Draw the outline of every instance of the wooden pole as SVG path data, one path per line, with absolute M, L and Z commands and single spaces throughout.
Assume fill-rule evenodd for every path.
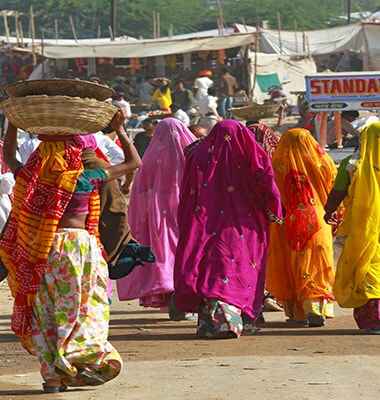
M 283 54 L 282 39 L 281 35 L 282 25 L 281 20 L 281 16 L 280 12 L 277 13 L 278 29 L 278 34 L 279 44 L 280 54 Z
M 153 11 L 153 38 L 156 39 L 157 37 L 157 26 L 156 11 Z
M 20 45 L 20 41 L 19 26 L 19 14 L 17 11 L 15 14 L 15 29 L 17 41 L 17 45 L 19 46 Z
M 36 65 L 37 63 L 37 58 L 35 48 L 35 24 L 34 17 L 33 6 L 30 6 L 30 26 L 32 42 L 32 49 L 33 65 Z
M 55 36 L 56 42 L 58 42 L 59 36 L 59 31 L 58 20 L 56 19 L 54 20 Z
M 7 41 L 8 44 L 10 41 L 10 33 L 9 29 L 7 16 L 5 11 L 2 12 L 4 23 L 5 33 Z
M 22 22 L 19 18 L 18 23 L 19 27 L 19 31 L 21 43 L 22 46 L 24 46 L 24 38 L 23 27 Z
M 115 40 L 114 39 L 114 34 L 111 26 L 107 27 L 109 28 L 109 32 L 111 41 Z
M 45 62 L 44 58 L 45 42 L 45 32 L 43 27 L 41 30 L 41 47 L 42 65 L 42 79 L 45 79 Z
M 335 112 L 334 113 L 334 123 L 336 138 L 337 146 L 338 148 L 342 148 L 343 143 L 342 128 L 342 117 L 341 112 L 337 111 Z
M 159 38 L 161 37 L 160 30 L 160 14 L 161 13 L 157 12 L 157 37 Z
M 70 14 L 69 19 L 73 35 L 74 38 L 77 43 L 78 41 L 78 40 L 75 27 L 74 21 L 72 16 Z
M 319 141 L 322 148 L 325 148 L 327 144 L 327 131 L 328 117 L 328 113 L 326 112 L 321 112 L 320 129 L 320 136 Z
M 220 23 L 220 28 L 223 36 L 224 34 L 224 13 L 222 4 L 220 0 L 217 0 L 217 4 L 219 17 Z
M 113 38 L 117 37 L 117 0 L 111 0 L 111 16 L 110 25 L 112 29 L 113 34 Z
M 351 16 L 352 6 L 352 2 L 351 0 L 347 0 L 347 24 L 350 25 L 351 23 Z
M 298 56 L 298 34 L 297 30 L 298 30 L 297 22 L 295 19 L 294 23 L 294 27 L 295 39 L 295 47 L 296 53 Z

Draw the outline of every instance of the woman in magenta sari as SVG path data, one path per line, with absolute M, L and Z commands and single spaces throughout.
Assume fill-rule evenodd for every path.
M 243 329 L 242 315 L 255 319 L 260 313 L 263 299 L 268 238 L 269 221 L 281 222 L 282 212 L 279 192 L 274 180 L 270 159 L 263 149 L 256 142 L 251 132 L 239 122 L 226 120 L 217 124 L 208 136 L 188 153 L 186 166 L 181 191 L 178 219 L 180 234 L 177 250 L 174 276 L 177 307 L 186 312 L 198 312 L 198 336 L 212 338 L 239 337 Z
M 117 281 L 117 287 L 120 300 L 140 299 L 140 304 L 146 307 L 165 307 L 169 305 L 171 296 L 174 290 L 173 273 L 178 236 L 177 212 L 179 200 L 179 188 L 183 175 L 185 164 L 184 148 L 196 140 L 192 133 L 178 120 L 173 118 L 168 118 L 161 121 L 157 126 L 151 142 L 143 157 L 143 164 L 136 176 L 132 187 L 129 206 L 128 216 L 132 234 L 137 241 L 152 248 L 157 261 L 149 267 L 137 268 L 128 276 Z

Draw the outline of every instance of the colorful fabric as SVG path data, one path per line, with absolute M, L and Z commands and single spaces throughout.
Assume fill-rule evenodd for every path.
M 380 227 L 380 142 L 380 122 L 375 122 L 363 130 L 360 136 L 360 158 L 355 166 L 345 204 L 346 211 L 343 223 L 339 230 L 339 234 L 345 237 L 344 247 L 338 263 L 334 288 L 334 293 L 340 306 L 347 308 L 358 308 L 367 304 L 370 299 L 380 299 L 380 247 L 379 243 Z
M 380 330 L 380 299 L 371 299 L 364 305 L 360 307 L 354 309 L 354 318 L 360 330 L 361 329 L 373 329 Z
M 9 220 L 0 240 L 0 257 L 9 273 L 9 284 L 15 301 L 12 319 L 12 328 L 16 335 L 20 336 L 24 345 L 28 350 L 32 351 L 30 340 L 31 330 L 32 310 L 36 294 L 48 265 L 48 257 L 58 225 L 75 189 L 78 178 L 82 172 L 83 168 L 80 155 L 85 145 L 82 140 L 73 138 L 64 142 L 56 141 L 42 142 L 37 150 L 31 155 L 26 166 L 20 169 L 17 175 L 14 191 L 14 204 Z M 91 196 L 87 226 L 90 233 L 96 233 L 98 228 L 99 214 L 99 197 L 95 191 Z
M 128 214 L 132 234 L 138 242 L 151 248 L 156 258 L 156 262 L 145 268 L 138 267 L 127 277 L 117 281 L 118 292 L 120 300 L 127 300 L 140 298 L 143 305 L 156 307 L 165 306 L 169 298 L 165 295 L 174 291 L 173 274 L 174 262 L 178 238 L 177 212 L 179 200 L 179 186 L 182 180 L 185 163 L 184 148 L 196 140 L 192 133 L 179 121 L 170 117 L 160 122 L 157 126 L 152 140 L 143 158 L 143 165 L 137 173 L 132 187 Z
M 257 317 L 262 307 L 269 224 L 268 214 L 281 218 L 282 210 L 279 193 L 275 183 L 270 160 L 266 153 L 256 142 L 251 132 L 238 121 L 226 120 L 217 124 L 208 136 L 189 152 L 182 186 L 178 218 L 180 237 L 177 249 L 174 278 L 177 307 L 186 312 L 197 312 L 200 305 L 205 299 L 216 299 L 236 307 L 253 318 Z
M 166 111 L 166 110 L 170 110 L 170 108 L 172 104 L 172 99 L 171 92 L 170 88 L 166 88 L 164 93 L 162 92 L 160 88 L 157 88 L 154 92 L 152 98 L 153 102 L 157 103 L 160 109 Z
M 257 141 L 264 149 L 271 158 L 280 140 L 280 136 L 277 134 L 270 128 L 266 125 L 262 123 L 252 124 L 248 125 L 248 127 L 255 135 Z
M 296 320 L 305 320 L 308 312 L 305 302 L 311 300 L 319 302 L 325 300 L 333 300 L 332 285 L 334 280 L 333 239 L 331 227 L 324 222 L 324 207 L 329 193 L 333 186 L 336 171 L 336 167 L 331 159 L 318 144 L 309 132 L 303 129 L 292 129 L 283 135 L 273 157 L 273 166 L 286 214 L 285 222 L 283 226 L 276 225 L 272 226 L 268 262 L 267 278 L 266 287 L 281 304 L 291 304 L 292 312 Z
M 200 306 L 198 314 L 197 335 L 200 338 L 218 339 L 219 338 L 236 338 L 240 337 L 243 331 L 243 322 L 240 309 L 236 307 L 218 300 L 210 299 L 206 299 Z
M 42 377 L 46 381 L 59 379 L 69 386 L 79 386 L 92 384 L 81 373 L 85 368 L 87 375 L 91 373 L 94 377 L 93 384 L 110 380 L 118 375 L 122 367 L 122 361 L 118 353 L 107 340 L 110 313 L 107 293 L 108 267 L 102 256 L 96 237 L 81 229 L 59 229 L 55 234 L 48 260 L 48 264 L 40 284 L 33 307 L 32 336 L 35 351 L 40 360 Z

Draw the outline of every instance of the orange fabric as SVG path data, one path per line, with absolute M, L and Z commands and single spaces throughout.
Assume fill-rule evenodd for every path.
M 42 142 L 36 152 L 32 155 L 27 164 L 18 174 L 14 191 L 14 200 L 12 212 L 0 240 L 0 256 L 1 260 L 9 272 L 8 282 L 15 300 L 12 318 L 12 328 L 16 335 L 20 337 L 27 350 L 32 351 L 31 340 L 31 325 L 33 304 L 42 278 L 47 267 L 48 256 L 61 218 L 71 198 L 76 186 L 77 180 L 83 169 L 81 158 L 82 147 L 73 141 Z M 87 230 L 92 234 L 97 235 L 100 210 L 99 194 L 95 192 L 90 195 L 89 215 L 87 223 Z
M 305 319 L 305 311 L 304 305 L 310 300 L 325 300 L 333 299 L 332 288 L 334 278 L 333 265 L 333 240 L 331 227 L 324 222 L 324 206 L 328 195 L 333 186 L 336 173 L 336 167 L 331 159 L 318 144 L 307 130 L 301 129 L 292 129 L 282 136 L 278 146 L 273 155 L 273 166 L 275 173 L 276 181 L 281 193 L 283 205 L 286 211 L 285 225 L 272 225 L 270 240 L 266 287 L 277 299 L 292 309 L 290 317 L 297 319 Z

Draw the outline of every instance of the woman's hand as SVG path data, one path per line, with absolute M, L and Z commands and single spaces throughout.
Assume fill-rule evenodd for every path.
M 327 224 L 335 226 L 338 225 L 339 222 L 338 215 L 336 211 L 332 211 L 334 212 L 326 212 L 324 219 Z
M 120 109 L 115 115 L 113 119 L 110 124 L 110 126 L 114 131 L 119 132 L 123 130 L 124 128 L 124 126 L 125 118 L 123 113 Z

